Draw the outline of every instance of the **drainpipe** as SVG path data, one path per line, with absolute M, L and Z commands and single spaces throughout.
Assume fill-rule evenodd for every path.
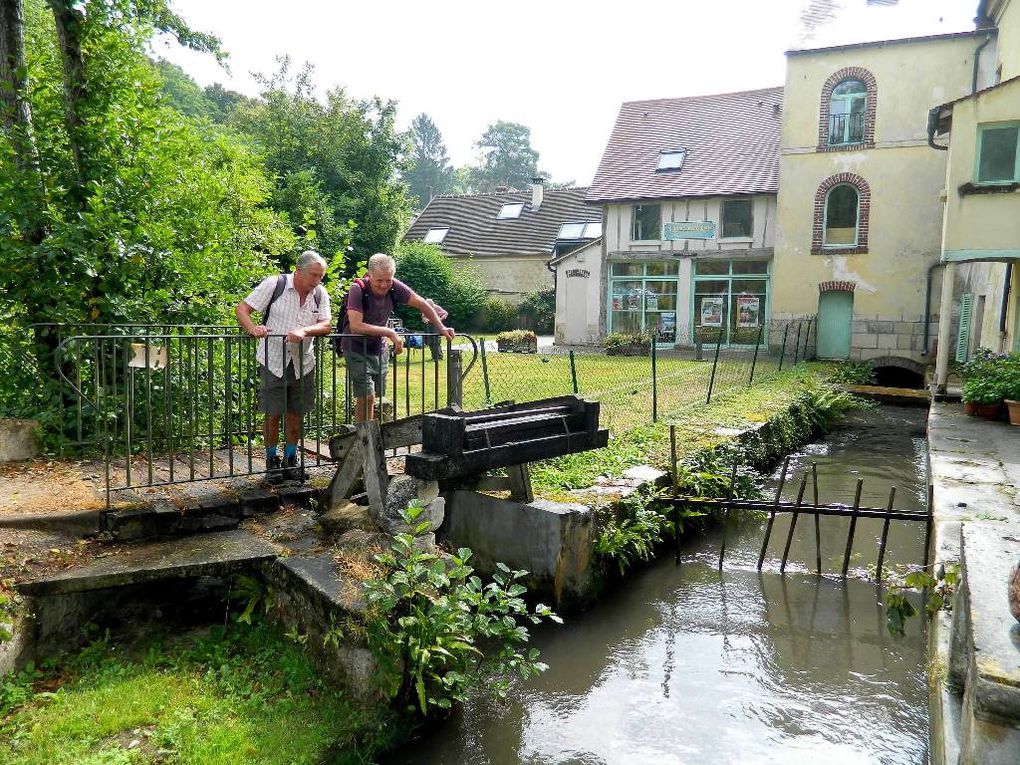
M 923 342 L 922 355 L 927 355 L 929 351 L 930 310 L 933 278 L 935 269 L 943 266 L 943 262 L 937 262 L 930 266 L 927 273 L 925 301 Z
M 1011 293 L 1011 285 L 1013 269 L 1013 262 L 1008 262 L 1002 289 L 999 322 L 999 330 L 1000 334 L 1005 334 L 1006 332 L 1008 305 L 1009 298 Z
M 941 111 L 941 107 L 937 106 L 928 111 L 927 126 L 927 143 L 930 148 L 941 151 L 948 151 L 948 147 L 934 143 L 935 133 L 937 129 L 939 112 Z
M 977 92 L 977 82 L 980 59 L 980 55 L 983 50 L 990 42 L 992 38 L 992 34 L 987 34 L 983 42 L 979 44 L 974 53 L 972 77 L 972 86 L 971 93 Z

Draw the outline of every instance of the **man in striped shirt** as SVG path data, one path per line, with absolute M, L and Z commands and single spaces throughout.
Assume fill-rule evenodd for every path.
M 328 264 L 318 253 L 309 250 L 302 253 L 292 274 L 266 277 L 236 308 L 235 312 L 241 326 L 253 337 L 261 338 L 255 355 L 260 367 L 260 408 L 266 415 L 263 427 L 267 456 L 267 475 L 270 483 L 303 479 L 296 455 L 304 412 L 315 405 L 315 359 L 313 337 L 330 334 L 331 328 L 330 302 L 327 291 L 320 285 Z M 283 461 L 278 454 L 279 425 L 285 412 L 285 441 Z M 252 318 L 253 311 L 262 314 L 262 323 L 256 324 Z M 282 281 L 284 289 L 277 291 Z

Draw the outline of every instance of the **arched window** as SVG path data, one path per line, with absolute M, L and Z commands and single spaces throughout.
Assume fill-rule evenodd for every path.
M 856 247 L 858 243 L 858 233 L 859 195 L 857 189 L 847 184 L 841 184 L 830 189 L 825 199 L 825 222 L 823 240 L 823 247 Z
M 832 146 L 863 143 L 864 139 L 864 131 L 867 100 L 867 86 L 861 80 L 851 79 L 839 83 L 833 90 L 830 98 L 829 113 L 828 144 Z
M 811 250 L 812 254 L 862 254 L 868 252 L 870 212 L 870 186 L 864 178 L 854 173 L 838 173 L 822 181 L 815 192 Z
M 877 81 L 871 72 L 861 67 L 852 66 L 838 70 L 828 77 L 822 88 L 819 108 L 818 151 L 840 151 L 864 149 L 874 147 L 875 135 L 876 107 L 878 98 Z

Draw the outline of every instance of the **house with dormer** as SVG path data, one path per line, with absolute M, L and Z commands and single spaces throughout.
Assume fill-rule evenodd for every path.
M 556 343 L 593 345 L 610 333 L 647 333 L 662 347 L 719 341 L 728 346 L 754 345 L 765 330 L 771 309 L 772 269 L 779 181 L 779 142 L 783 108 L 783 88 L 777 87 L 735 93 L 623 103 L 586 200 L 602 209 L 603 239 L 551 259 L 557 283 Z
M 527 293 L 553 288 L 555 278 L 547 265 L 550 259 L 597 241 L 602 235 L 602 214 L 599 208 L 586 203 L 588 188 L 546 189 L 540 180 L 535 180 L 528 191 L 503 191 L 485 194 L 435 196 L 415 220 L 402 241 L 419 241 L 437 245 L 454 262 L 454 266 L 471 263 L 488 293 L 514 304 L 519 303 Z

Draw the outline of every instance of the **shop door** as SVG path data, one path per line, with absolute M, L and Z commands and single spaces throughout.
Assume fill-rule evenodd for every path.
M 817 324 L 817 357 L 825 359 L 846 359 L 850 356 L 853 309 L 853 293 L 838 291 L 821 293 L 819 298 Z

